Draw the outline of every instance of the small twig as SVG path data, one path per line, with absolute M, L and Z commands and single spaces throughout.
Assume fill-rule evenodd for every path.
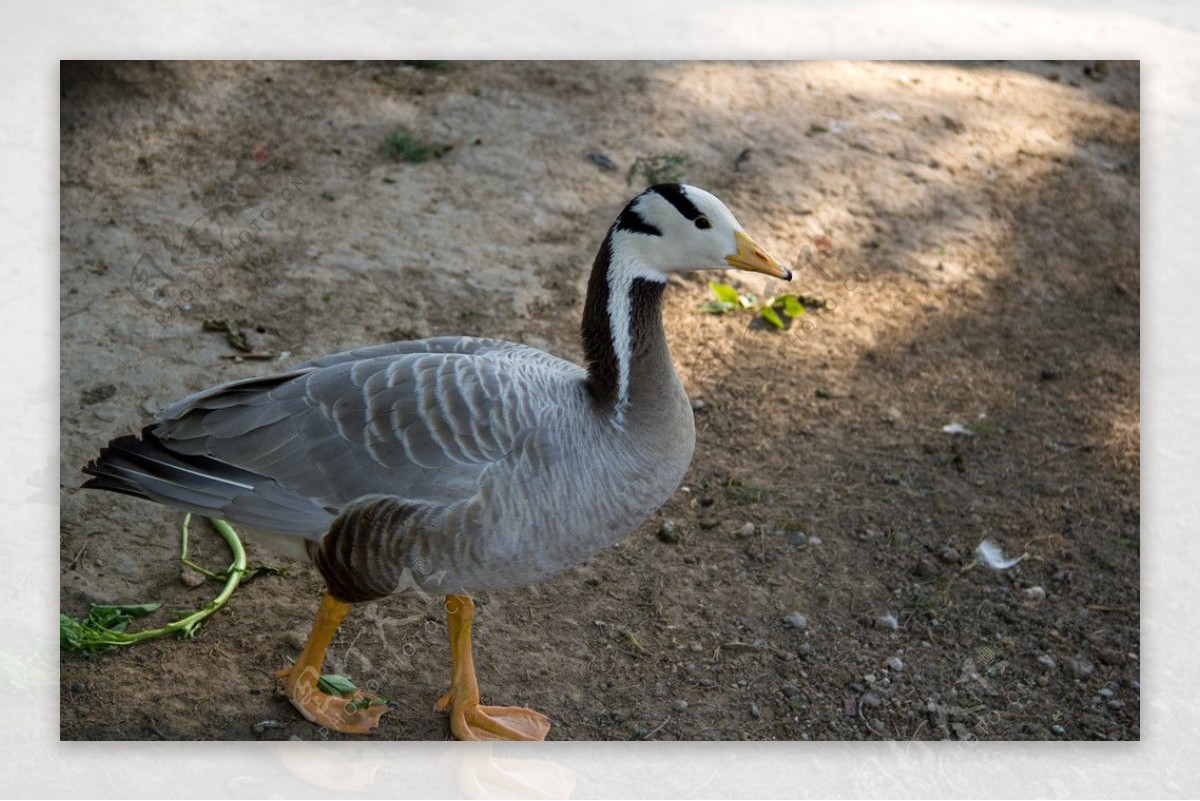
M 1133 611 L 1122 607 L 1117 607 L 1093 604 L 1085 605 L 1085 608 L 1091 611 L 1095 611 L 1105 613 L 1110 613 L 1133 614 Z
M 755 683 L 771 674 L 768 673 L 763 673 L 748 682 L 745 689 L 751 688 Z
M 61 571 L 64 573 L 72 569 L 82 556 L 89 542 L 91 534 L 85 534 L 83 543 L 75 555 Z
M 721 645 L 719 648 L 737 651 L 746 651 L 761 652 L 766 650 L 765 644 L 763 645 L 733 641 Z
M 1093 444 L 1089 443 L 1082 443 L 1074 446 L 1064 448 L 1054 452 L 1046 456 L 1037 463 L 1034 467 L 1039 467 L 1045 464 L 1049 461 L 1060 456 L 1082 450 L 1089 451 L 1093 449 Z
M 880 731 L 876 731 L 871 725 L 870 721 L 867 720 L 863 714 L 863 705 L 860 700 L 856 702 L 858 716 L 863 722 L 867 729 L 873 734 L 878 737 L 883 738 L 884 734 Z
M 279 354 L 266 352 L 243 352 L 245 353 L 227 354 L 223 354 L 220 358 L 236 361 L 251 360 L 272 360 Z
M 642 739 L 648 739 L 660 731 L 666 724 L 670 722 L 671 718 L 669 715 L 667 719 L 653 729 L 648 732 Z
M 908 738 L 910 741 L 915 740 L 917 735 L 924 726 L 926 725 L 927 721 L 922 719 L 917 727 Z

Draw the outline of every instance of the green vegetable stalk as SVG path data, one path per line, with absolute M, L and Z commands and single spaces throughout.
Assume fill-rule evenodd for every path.
M 163 627 L 132 633 L 125 631 L 134 619 L 147 615 L 161 607 L 160 603 L 124 605 L 92 605 L 86 618 L 79 620 L 60 613 L 60 647 L 85 654 L 101 653 L 118 646 L 130 645 L 141 641 L 176 633 L 184 637 L 193 637 L 201 623 L 225 604 L 239 585 L 247 571 L 247 558 L 241 542 L 235 531 L 224 520 L 210 520 L 232 551 L 233 562 L 222 576 L 203 569 L 188 559 L 188 531 L 191 515 L 187 514 L 183 521 L 181 563 L 217 580 L 224 578 L 225 584 L 220 594 L 199 610 L 181 613 L 180 619 Z

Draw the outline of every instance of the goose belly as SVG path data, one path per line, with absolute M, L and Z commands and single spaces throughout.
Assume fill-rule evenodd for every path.
M 506 485 L 507 491 L 484 491 L 461 509 L 451 511 L 448 529 L 459 534 L 429 545 L 430 560 L 447 571 L 446 592 L 471 591 L 529 584 L 545 580 L 621 541 L 649 517 L 671 496 L 683 479 L 691 457 L 691 441 L 676 441 L 664 449 L 642 447 L 623 452 L 623 458 L 613 458 L 598 467 L 589 448 L 581 447 L 574 458 L 564 458 L 549 464 L 537 475 L 524 475 Z

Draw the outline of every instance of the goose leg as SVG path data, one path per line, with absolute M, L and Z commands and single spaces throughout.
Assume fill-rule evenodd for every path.
M 551 725 L 549 719 L 536 711 L 519 707 L 484 706 L 480 704 L 471 646 L 471 625 L 474 613 L 474 603 L 468 595 L 449 595 L 446 600 L 451 651 L 452 680 L 450 690 L 436 702 L 435 709 L 439 711 L 449 709 L 451 729 L 455 737 L 461 740 L 543 740 Z
M 285 694 L 306 719 L 316 724 L 342 733 L 355 734 L 370 734 L 378 728 L 380 717 L 395 706 L 376 694 L 360 690 L 347 697 L 326 694 L 317 688 L 325 653 L 338 626 L 350 610 L 350 605 L 339 601 L 326 591 L 323 597 L 306 645 L 293 665 L 276 672 L 277 677 L 286 679 Z

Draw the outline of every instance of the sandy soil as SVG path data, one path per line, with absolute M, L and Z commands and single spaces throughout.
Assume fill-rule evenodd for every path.
M 587 270 L 608 223 L 632 193 L 624 174 L 637 156 L 684 151 L 688 180 L 716 192 L 762 244 L 799 267 L 798 289 L 829 302 L 784 333 L 747 327 L 748 315 L 698 315 L 709 293 L 701 279 L 672 282 L 665 315 L 674 358 L 699 409 L 696 458 L 682 490 L 624 544 L 541 586 L 483 595 L 475 633 L 484 701 L 533 706 L 554 719 L 553 739 L 1135 739 L 1139 737 L 1139 75 L 1136 63 L 606 63 L 327 63 L 64 65 L 62 87 L 61 236 L 62 610 L 81 616 L 91 602 L 165 602 L 167 609 L 200 607 L 218 588 L 184 583 L 177 558 L 179 515 L 141 501 L 78 489 L 82 466 L 111 437 L 146 425 L 155 410 L 190 391 L 358 345 L 431 334 L 467 333 L 511 338 L 578 359 L 577 328 Z M 315 739 L 323 737 L 280 696 L 272 672 L 296 655 L 322 588 L 315 570 L 251 546 L 252 562 L 286 565 L 287 573 L 252 580 L 190 640 L 165 639 L 89 658 L 62 654 L 60 731 L 64 739 Z M 340 630 L 328 666 L 399 701 L 378 738 L 446 739 L 447 720 L 430 709 L 449 677 L 441 608 L 409 598 L 363 605 Z M 390 159 L 382 146 L 397 129 L 452 149 L 420 164 Z M 267 360 L 238 359 L 226 336 L 203 328 L 207 318 L 233 321 Z M 988 538 L 1025 561 L 1003 572 L 972 564 L 976 545 Z M 196 536 L 196 558 L 217 569 L 229 559 L 219 539 Z M 605 172 L 587 154 L 603 153 L 620 168 Z M 665 520 L 678 526 L 677 542 L 658 536 Z

